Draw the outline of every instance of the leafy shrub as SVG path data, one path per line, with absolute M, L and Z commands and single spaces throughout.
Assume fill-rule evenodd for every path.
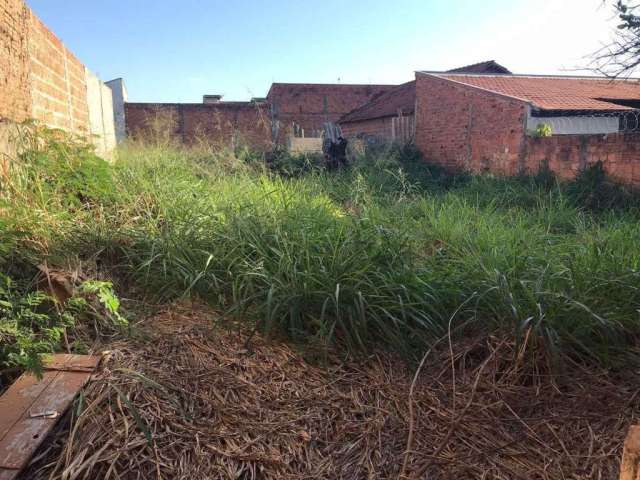
M 119 302 L 109 282 L 101 282 L 91 281 L 83 283 L 78 290 L 78 293 L 61 304 L 54 298 L 41 291 L 28 291 L 25 286 L 0 272 L 0 368 L 9 369 L 16 368 L 42 374 L 42 355 L 53 353 L 62 349 L 61 341 L 65 333 L 81 326 L 80 322 L 93 321 L 96 333 L 100 334 L 122 328 L 127 325 L 127 321 L 119 312 Z
M 553 131 L 551 125 L 547 123 L 539 123 L 534 130 L 530 132 L 530 135 L 536 138 L 544 138 L 553 136 Z
M 27 180 L 31 190 L 41 195 L 59 199 L 70 207 L 90 206 L 97 203 L 112 201 L 114 197 L 114 187 L 109 164 L 95 154 L 92 146 L 61 131 L 33 127 L 27 134 L 28 147 L 20 153 L 18 161 L 26 166 Z
M 12 279 L 5 275 L 0 273 L 0 365 L 4 368 L 19 368 L 40 373 L 42 369 L 41 354 L 55 352 L 60 346 L 60 341 L 66 328 L 73 325 L 73 319 L 69 314 L 57 312 L 53 307 L 53 300 L 42 292 L 24 293 Z
M 117 331 L 129 325 L 128 322 L 120 313 L 120 301 L 115 293 L 111 282 L 88 280 L 81 284 L 72 304 L 78 315 L 92 319 L 94 323 L 96 331 L 102 333 Z

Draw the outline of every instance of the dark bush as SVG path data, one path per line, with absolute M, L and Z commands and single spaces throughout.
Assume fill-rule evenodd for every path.
M 19 161 L 29 165 L 30 183 L 34 189 L 41 189 L 47 194 L 56 196 L 62 199 L 71 207 L 89 206 L 102 202 L 114 200 L 114 186 L 110 168 L 108 162 L 97 156 L 92 146 L 84 142 L 77 140 L 62 132 L 54 130 L 35 129 L 30 140 L 31 148 L 27 148 L 19 156 Z

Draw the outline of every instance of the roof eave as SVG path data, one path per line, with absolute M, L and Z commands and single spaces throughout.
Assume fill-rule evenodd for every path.
M 445 75 L 456 76 L 477 76 L 481 77 L 494 76 L 504 76 L 506 77 L 521 76 L 516 74 L 510 73 L 485 73 L 473 72 L 469 73 L 459 72 L 452 72 L 437 70 L 418 70 L 413 73 L 420 74 Z
M 494 95 L 505 99 L 518 101 L 530 106 L 532 108 L 541 108 L 534 104 L 531 100 L 515 96 L 509 95 L 503 93 L 469 84 L 464 82 L 457 81 L 446 77 L 445 75 L 449 76 L 451 74 L 446 74 L 442 72 L 432 73 L 417 70 L 416 75 L 421 74 L 428 77 L 437 78 L 460 86 Z
M 497 76 L 531 78 L 544 78 L 567 79 L 601 80 L 608 80 L 612 82 L 625 82 L 636 81 L 640 82 L 640 77 L 613 77 L 590 75 L 570 75 L 548 74 L 527 74 L 513 73 L 509 74 L 499 73 L 470 73 L 427 70 L 418 70 L 413 72 L 419 75 L 419 73 L 440 75 L 463 76 L 471 76 L 486 77 Z
M 556 116 L 583 116 L 592 115 L 594 116 L 610 114 L 619 114 L 634 111 L 632 108 L 604 109 L 556 109 L 533 107 L 531 113 L 538 118 L 538 116 L 543 117 L 547 116 L 551 117 Z

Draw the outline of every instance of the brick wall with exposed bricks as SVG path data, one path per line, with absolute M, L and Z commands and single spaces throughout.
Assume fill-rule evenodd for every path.
M 416 144 L 427 160 L 454 169 L 465 169 L 476 172 L 486 171 L 501 174 L 536 173 L 544 163 L 561 178 L 572 178 L 584 168 L 601 160 L 608 174 L 621 181 L 640 185 L 640 134 L 576 135 L 556 135 L 549 137 L 538 138 L 527 135 L 524 126 L 527 105 L 523 102 L 430 76 L 417 74 Z
M 573 178 L 582 169 L 598 161 L 602 161 L 608 174 L 620 181 L 640 185 L 640 134 L 609 134 L 605 135 L 561 135 L 541 138 L 527 137 L 526 171 L 534 173 L 545 163 L 559 176 L 563 178 Z
M 30 20 L 30 11 L 21 0 L 0 0 L 0 119 L 5 118 L 20 121 L 27 119 L 31 113 L 31 100 L 29 90 L 29 73 L 28 62 L 29 56 L 28 35 Z
M 248 102 L 222 102 L 218 104 L 170 104 L 126 103 L 125 108 L 127 135 L 135 139 L 146 140 L 174 140 L 191 146 L 200 142 L 208 144 L 229 146 L 243 144 L 258 148 L 265 148 L 271 145 L 272 133 L 268 105 Z
M 293 124 L 304 131 L 304 137 L 321 136 L 324 122 L 335 122 L 345 114 L 366 102 L 371 98 L 391 88 L 387 86 L 363 85 L 274 84 L 269 92 L 268 103 L 257 104 L 250 102 L 224 102 L 204 104 L 159 104 L 127 103 L 125 109 L 127 134 L 137 138 L 161 137 L 168 132 L 172 138 L 189 145 L 203 139 L 208 142 L 229 144 L 232 139 L 240 138 L 250 145 L 258 147 L 269 147 L 274 139 L 276 143 L 286 144 L 289 136 L 293 134 Z M 274 119 L 277 127 L 272 128 Z
M 524 149 L 525 145 L 524 126 L 526 107 L 525 103 L 492 94 L 427 75 L 416 74 L 416 90 L 417 102 L 415 142 L 427 160 L 433 161 L 452 169 L 464 169 L 477 172 L 488 171 L 510 175 L 516 174 L 524 161 Z
M 340 126 L 342 130 L 342 133 L 345 138 L 364 137 L 374 137 L 382 140 L 387 139 L 391 139 L 392 135 L 392 117 L 375 119 L 363 120 L 355 122 L 341 123 Z
M 292 132 L 293 123 L 304 129 L 305 136 L 320 136 L 325 122 L 337 122 L 342 116 L 394 87 L 387 85 L 309 84 L 284 84 L 274 83 L 271 88 L 267 98 L 271 106 L 273 118 L 278 120 L 279 130 L 279 140 L 281 140 Z
M 87 101 L 87 89 L 85 77 L 85 67 L 62 43 L 46 26 L 43 22 L 32 13 L 30 17 L 29 52 L 32 107 L 32 117 L 51 127 L 58 128 L 81 134 L 88 134 L 90 130 L 89 123 L 89 109 Z
M 103 88 L 101 101 L 93 105 L 88 102 L 86 78 L 89 74 L 85 67 L 42 21 L 28 8 L 23 0 L 0 0 L 0 121 L 19 122 L 32 118 L 51 128 L 60 128 L 77 134 L 97 136 L 112 130 L 111 125 L 92 126 L 90 120 L 90 108 L 101 111 L 111 103 L 110 93 Z M 106 143 L 110 143 L 110 139 L 95 140 L 98 151 L 103 150 Z M 105 121 L 111 122 L 107 115 Z

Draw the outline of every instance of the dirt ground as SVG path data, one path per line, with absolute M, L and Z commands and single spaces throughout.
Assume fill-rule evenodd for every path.
M 430 354 L 411 391 L 414 372 L 401 360 L 382 353 L 351 361 L 310 364 L 290 346 L 247 335 L 227 326 L 216 325 L 217 315 L 203 306 L 181 304 L 146 319 L 140 336 L 111 344 L 99 372 L 33 460 L 23 479 L 396 479 L 616 479 L 623 440 L 629 426 L 637 422 L 639 407 L 637 371 L 623 378 L 604 372 L 568 367 L 563 375 L 552 375 L 536 369 L 507 342 L 495 337 L 462 345 L 446 345 Z

